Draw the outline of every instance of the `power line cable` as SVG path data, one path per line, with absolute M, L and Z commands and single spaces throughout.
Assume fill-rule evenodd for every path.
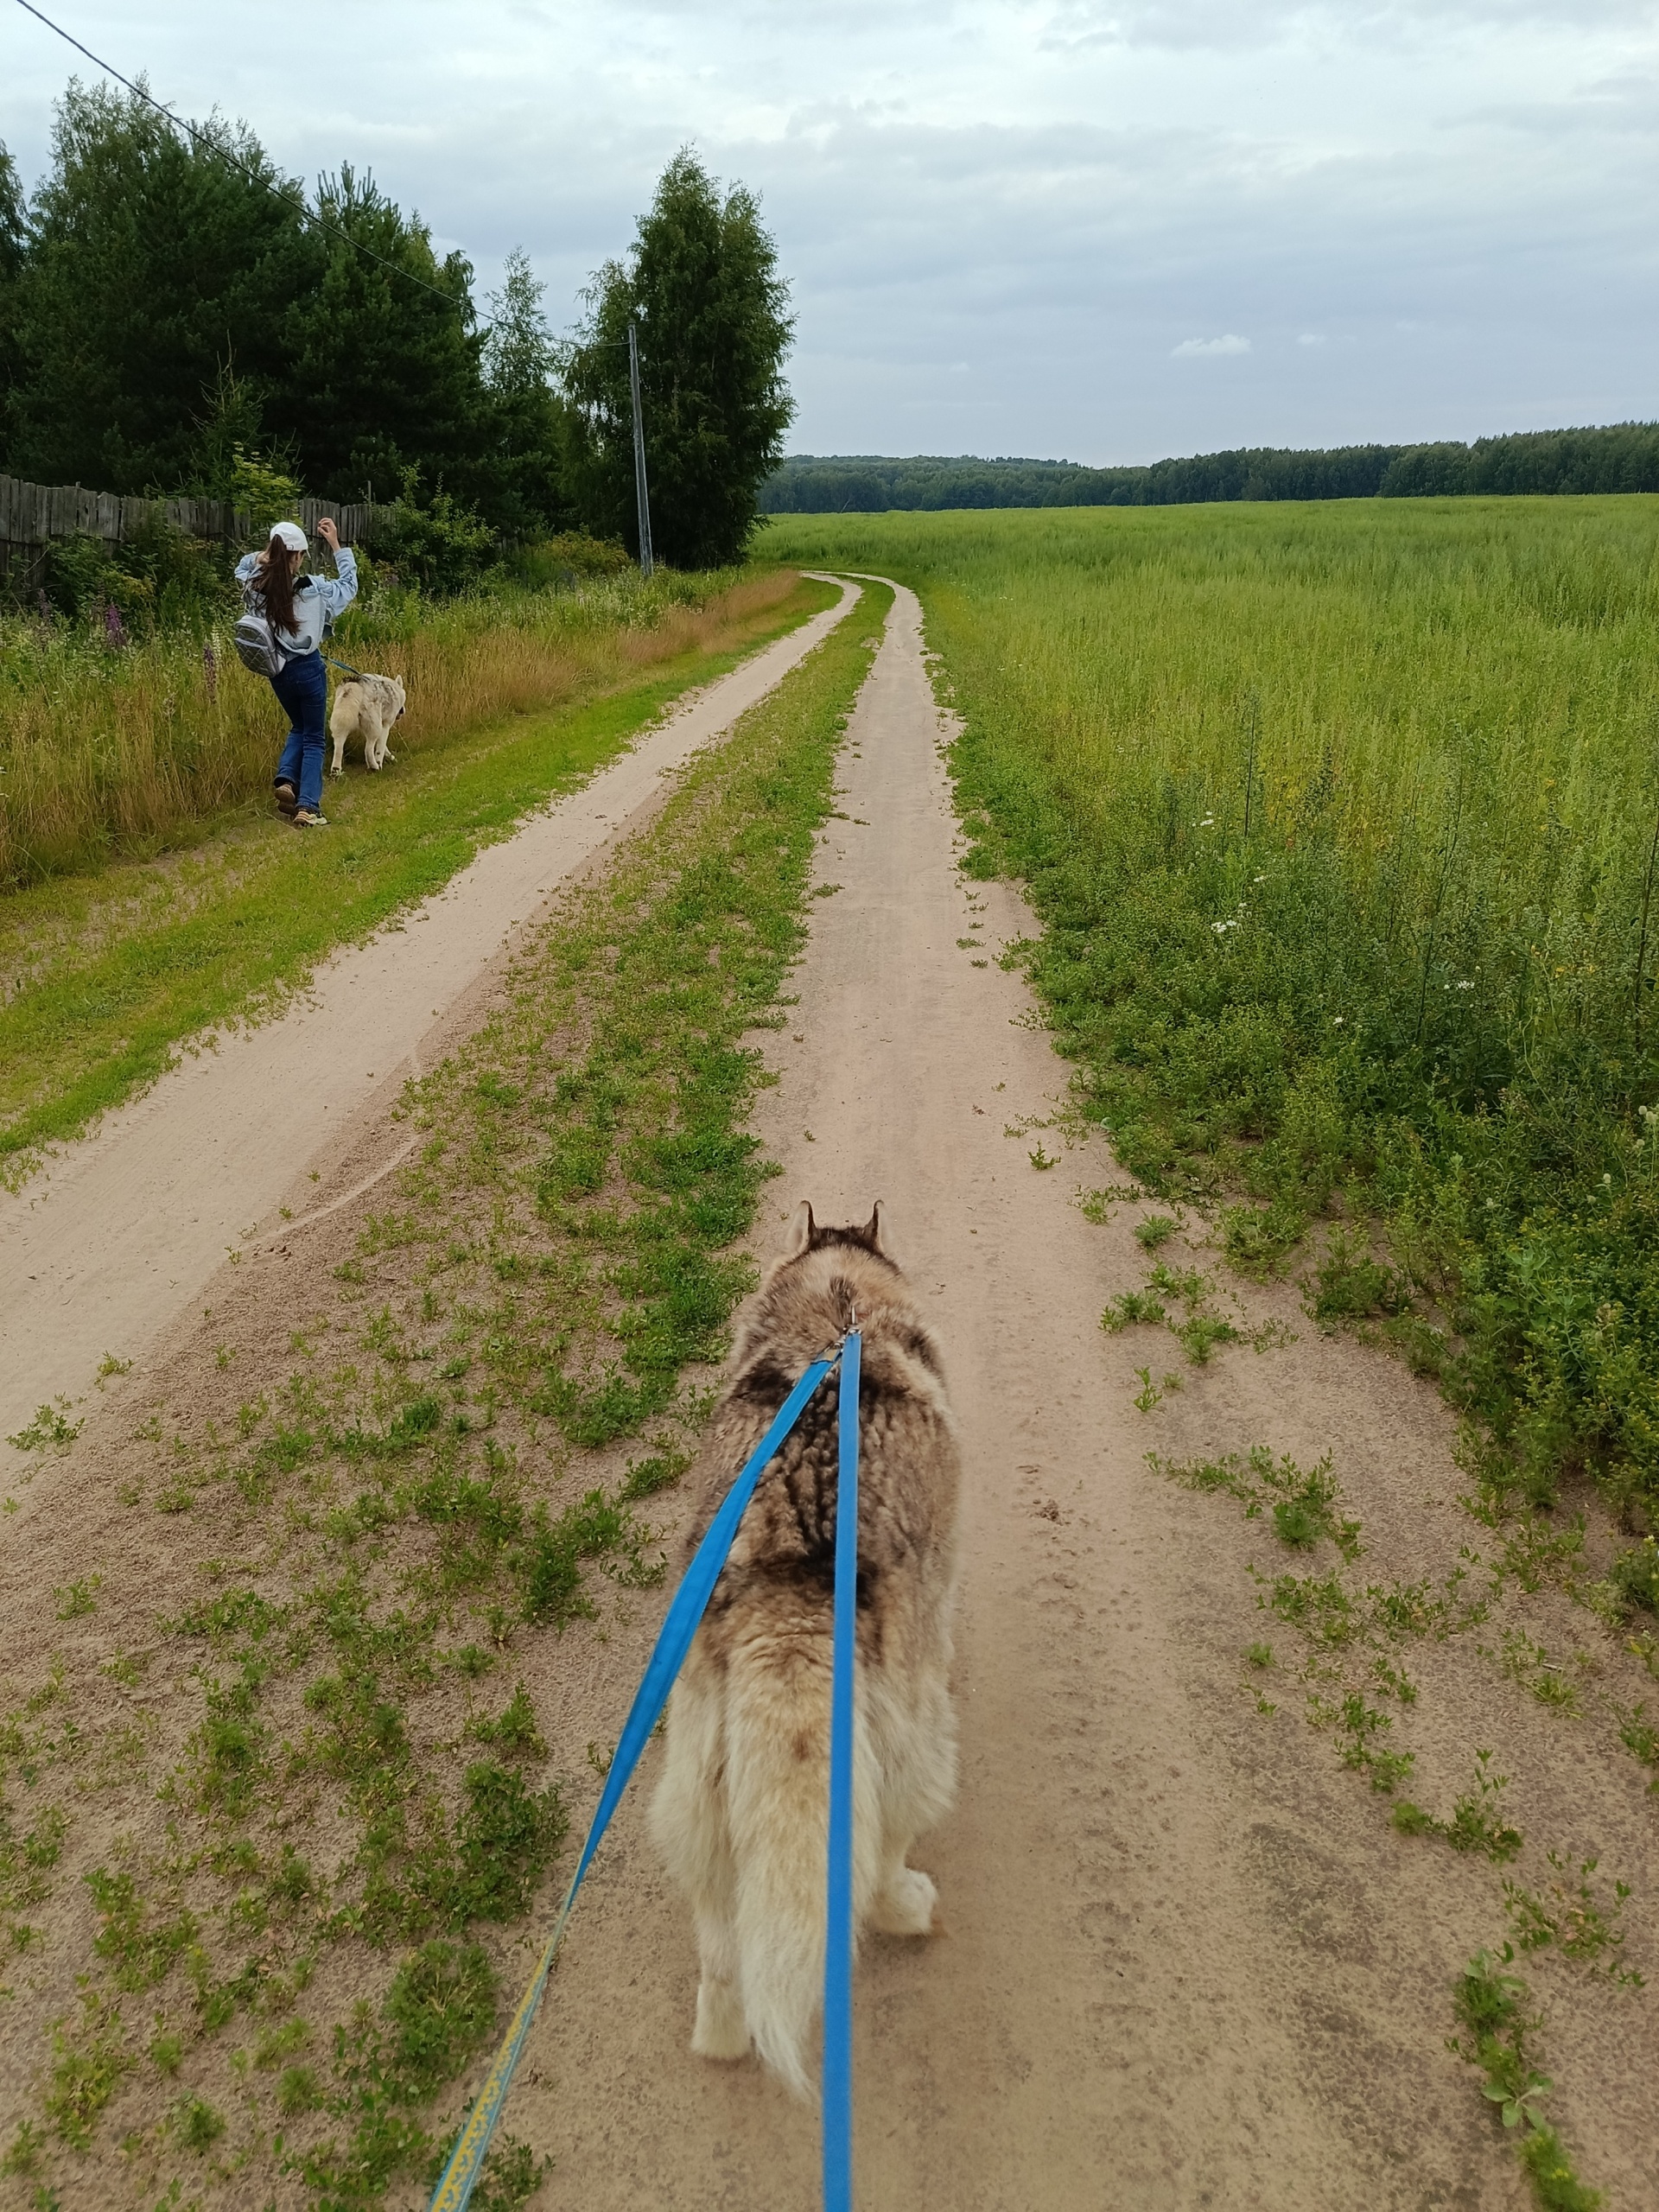
M 171 126 L 185 130 L 196 143 L 208 147 L 249 180 L 299 213 L 303 219 L 325 234 L 340 240 L 358 253 L 445 302 L 452 309 L 463 304 L 456 295 L 427 282 L 403 265 L 383 256 L 309 208 L 302 199 L 279 188 L 242 161 L 219 138 L 177 116 L 153 97 L 143 85 L 132 81 L 27 0 L 17 0 L 17 4 L 163 118 Z

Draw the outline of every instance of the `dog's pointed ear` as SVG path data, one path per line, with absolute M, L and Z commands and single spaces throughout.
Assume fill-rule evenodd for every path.
M 870 1220 L 859 1234 L 872 1252 L 894 1265 L 898 1264 L 893 1249 L 890 1212 L 884 1208 L 883 1202 L 877 1200 L 874 1205 Z
M 800 1201 L 791 1219 L 785 1237 L 783 1257 L 786 1260 L 795 1260 L 810 1249 L 816 1226 L 811 1203 L 804 1198 Z

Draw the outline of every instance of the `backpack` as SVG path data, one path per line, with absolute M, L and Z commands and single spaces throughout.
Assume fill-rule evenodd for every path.
M 244 613 L 236 623 L 232 634 L 233 647 L 243 664 L 254 674 L 271 678 L 280 675 L 289 658 L 276 642 L 274 628 L 267 616 L 255 608 L 250 594 Z
M 251 582 L 244 587 L 245 612 L 235 625 L 232 642 L 239 658 L 251 672 L 271 679 L 280 675 L 290 659 L 303 657 L 279 645 L 273 625 L 264 610 L 257 588 Z M 334 627 L 325 611 L 320 628 L 321 637 L 326 637 Z M 320 579 L 309 575 L 296 581 L 320 587 Z

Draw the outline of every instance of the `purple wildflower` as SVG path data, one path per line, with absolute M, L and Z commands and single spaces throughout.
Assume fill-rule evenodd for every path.
M 105 613 L 105 627 L 106 641 L 111 646 L 117 648 L 124 647 L 128 642 L 118 607 L 112 600 L 107 604 Z
M 203 644 L 202 659 L 207 696 L 210 703 L 216 702 L 217 688 L 218 663 L 213 643 L 210 639 Z

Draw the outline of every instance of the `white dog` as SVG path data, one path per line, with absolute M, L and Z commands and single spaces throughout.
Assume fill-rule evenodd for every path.
M 396 758 L 389 752 L 389 738 L 392 724 L 404 714 L 405 690 L 401 679 L 373 673 L 346 680 L 337 689 L 330 720 L 330 732 L 334 744 L 333 773 L 341 774 L 346 742 L 353 735 L 361 735 L 365 766 L 373 772 Z

